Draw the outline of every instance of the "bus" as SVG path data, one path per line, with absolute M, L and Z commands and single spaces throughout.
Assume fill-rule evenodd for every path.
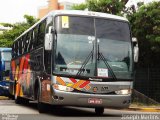
M 12 49 L 10 48 L 4 48 L 0 47 L 0 95 L 7 96 L 9 95 L 9 90 L 8 92 L 9 88 L 9 86 L 10 82 L 9 84 L 10 78 L 10 69 L 11 55 Z
M 128 20 L 125 18 L 104 13 L 86 11 L 64 10 L 59 10 L 51 12 L 27 30 L 14 41 L 12 48 L 12 59 L 11 63 L 12 73 L 12 80 L 14 84 L 11 88 L 11 92 L 15 97 L 15 102 L 18 103 L 27 102 L 30 100 L 39 102 L 37 104 L 39 112 L 46 112 L 45 104 L 56 106 L 77 106 L 94 108 L 96 114 L 103 114 L 105 108 L 128 108 L 131 102 L 131 95 L 133 87 L 134 75 L 134 56 L 133 47 L 131 33 Z

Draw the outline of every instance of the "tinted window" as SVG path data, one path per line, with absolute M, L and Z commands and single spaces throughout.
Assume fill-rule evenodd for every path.
M 37 45 L 43 45 L 45 33 L 46 23 L 46 21 L 44 21 L 40 24 L 39 29 L 38 38 Z
M 33 31 L 32 30 L 28 33 L 29 37 L 28 50 L 29 51 L 33 50 L 32 49 L 33 42 L 33 38 L 32 34 L 33 36 Z
M 92 18 L 82 17 L 78 17 L 74 16 L 74 17 L 69 16 L 71 17 L 65 16 L 59 16 L 61 17 L 56 17 L 56 21 L 57 29 L 56 29 L 58 33 L 65 34 L 71 34 L 86 35 L 94 35 L 94 19 Z
M 33 48 L 35 48 L 37 47 L 37 43 L 38 33 L 38 26 L 36 26 L 33 31 L 33 45 L 34 43 Z
M 96 19 L 96 28 L 97 38 L 106 38 L 112 40 L 116 40 L 129 41 L 130 39 L 130 32 L 129 28 L 128 23 L 111 20 L 103 19 Z
M 19 42 L 19 54 L 22 54 L 22 39 L 20 37 Z
M 18 55 L 18 41 L 16 41 L 15 44 L 15 57 L 19 56 Z

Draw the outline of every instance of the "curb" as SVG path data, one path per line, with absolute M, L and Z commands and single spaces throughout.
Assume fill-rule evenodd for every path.
M 160 112 L 160 108 L 156 108 L 144 107 L 140 108 L 136 107 L 130 107 L 129 110 L 136 111 L 149 112 Z
M 0 96 L 0 100 L 8 100 L 9 98 L 4 96 Z

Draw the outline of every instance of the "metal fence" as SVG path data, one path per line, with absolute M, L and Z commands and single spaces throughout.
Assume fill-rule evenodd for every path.
M 152 99 L 158 102 L 160 102 L 160 68 L 139 68 L 136 70 L 135 79 L 136 77 L 134 84 L 134 88 L 138 91 Z

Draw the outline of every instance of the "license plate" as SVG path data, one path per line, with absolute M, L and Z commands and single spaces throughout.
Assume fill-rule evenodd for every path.
M 89 104 L 102 104 L 102 99 L 94 98 L 89 98 L 88 101 Z

